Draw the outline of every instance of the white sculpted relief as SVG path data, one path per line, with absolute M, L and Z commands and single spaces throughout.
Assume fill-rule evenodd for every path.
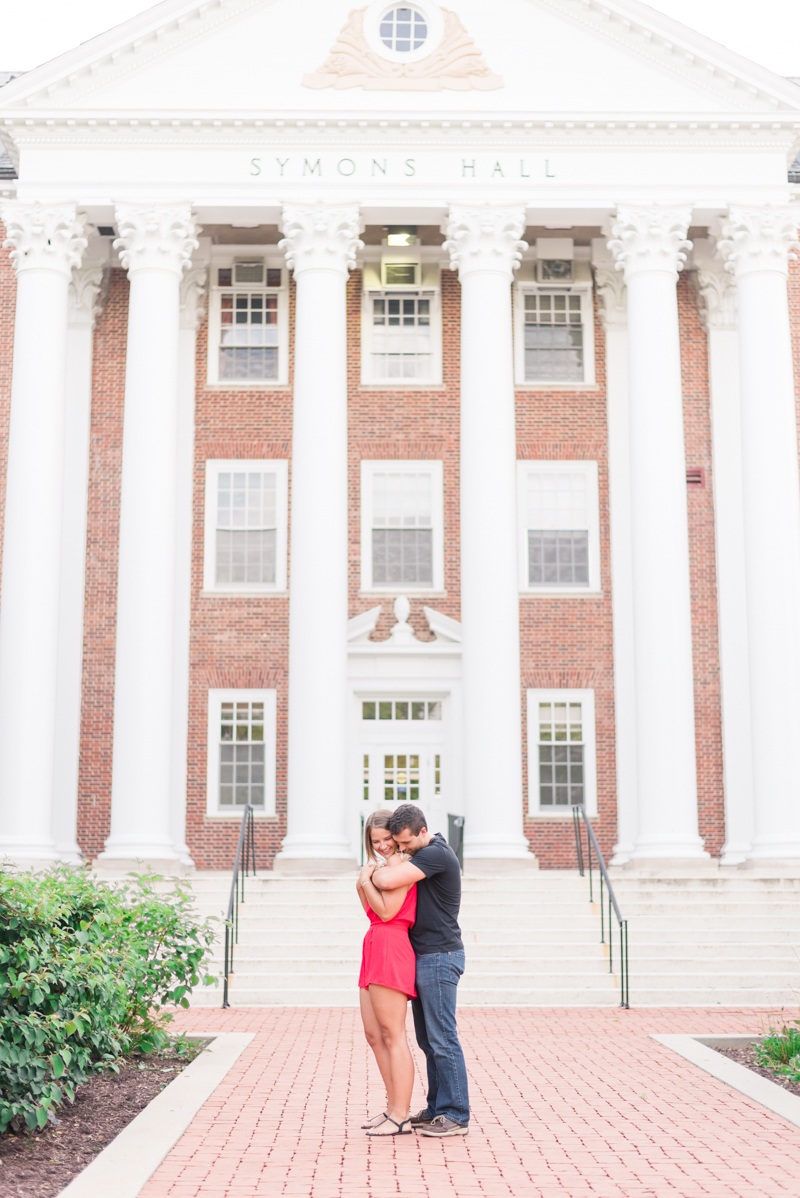
M 417 90 L 426 91 L 451 90 L 466 91 L 472 89 L 487 91 L 504 87 L 504 80 L 490 71 L 479 50 L 455 13 L 441 9 L 445 24 L 444 34 L 437 48 L 423 59 L 405 63 L 386 60 L 370 48 L 363 32 L 365 9 L 352 10 L 326 61 L 319 70 L 302 78 L 303 86 L 318 89 L 332 87 L 339 89 L 361 87 L 367 90 Z

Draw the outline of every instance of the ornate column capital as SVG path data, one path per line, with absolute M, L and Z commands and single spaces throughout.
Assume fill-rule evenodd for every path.
M 81 265 L 72 270 L 69 292 L 69 323 L 73 325 L 84 325 L 93 328 L 105 305 L 110 280 L 109 265 L 109 243 L 95 238 L 89 244 Z
M 706 332 L 713 330 L 735 331 L 738 327 L 737 292 L 735 281 L 716 249 L 713 239 L 699 240 L 695 243 L 693 258 L 696 269 L 696 289 L 700 302 L 701 321 Z
M 520 239 L 525 227 L 525 210 L 523 206 L 503 206 L 486 203 L 482 205 L 455 205 L 450 208 L 446 230 L 446 240 L 443 247 L 450 255 L 451 270 L 458 270 L 460 279 L 470 272 L 502 272 L 511 279 L 521 260 L 522 252 L 527 248 L 527 243 Z
M 800 209 L 796 206 L 780 206 L 767 205 L 759 207 L 731 206 L 727 216 L 720 219 L 718 231 L 718 249 L 725 262 L 726 269 L 738 277 L 754 272 L 775 271 L 787 276 L 790 251 L 800 247 L 797 238 Z
M 180 285 L 180 327 L 197 332 L 205 315 L 205 305 L 208 276 L 208 267 L 203 264 L 192 264 L 183 276 Z
M 330 204 L 319 202 L 312 204 L 286 204 L 283 209 L 281 225 L 284 236 L 278 247 L 284 250 L 288 267 L 297 275 L 306 270 L 333 270 L 345 275 L 356 266 L 356 253 L 363 245 L 359 238 L 360 216 L 358 204 Z
M 192 252 L 198 248 L 197 234 L 200 230 L 194 223 L 190 204 L 137 204 L 121 203 L 116 206 L 116 218 L 119 235 L 113 244 L 119 252 L 121 264 L 130 274 L 142 269 L 157 269 L 171 271 L 181 276 L 190 260 Z
M 7 232 L 7 238 L 2 247 L 12 250 L 10 256 L 17 274 L 30 269 L 45 269 L 58 271 L 69 277 L 74 267 L 80 266 L 82 256 L 87 244 L 84 218 L 73 203 L 55 204 L 9 200 L 0 208 L 0 215 Z
M 687 205 L 673 206 L 651 205 L 646 207 L 621 206 L 618 210 L 612 225 L 612 236 L 607 244 L 616 261 L 616 269 L 624 271 L 626 279 L 639 272 L 668 272 L 676 278 L 686 259 L 686 255 L 692 244 L 685 239 L 691 219 L 691 207 Z

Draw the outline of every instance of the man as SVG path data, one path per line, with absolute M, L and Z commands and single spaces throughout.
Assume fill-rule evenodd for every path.
M 382 868 L 372 882 L 383 891 L 417 882 L 416 922 L 408 933 L 416 955 L 416 987 L 418 996 L 411 1001 L 417 1040 L 426 1057 L 428 1080 L 427 1107 L 411 1118 L 412 1127 L 418 1128 L 422 1135 L 441 1138 L 467 1134 L 469 1118 L 468 1084 L 463 1053 L 459 1042 L 456 1023 L 457 984 L 464 970 L 465 958 L 458 920 L 461 895 L 461 873 L 457 858 L 441 834 L 429 834 L 424 813 L 414 804 L 401 804 L 392 815 L 390 830 L 398 846 L 414 860 Z

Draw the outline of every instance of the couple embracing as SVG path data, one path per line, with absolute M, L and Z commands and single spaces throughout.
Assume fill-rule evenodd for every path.
M 368 859 L 358 878 L 357 893 L 371 923 L 364 940 L 359 986 L 361 1015 L 367 1040 L 374 1053 L 387 1093 L 386 1109 L 362 1125 L 370 1137 L 411 1134 L 412 1129 L 436 1138 L 468 1134 L 469 1110 L 466 1068 L 456 1026 L 456 989 L 464 968 L 464 952 L 458 921 L 461 893 L 461 873 L 457 857 L 440 833 L 429 834 L 424 814 L 414 804 L 402 804 L 394 810 L 374 811 L 365 822 L 365 847 Z M 406 1007 L 410 997 L 417 1040 L 426 1057 L 428 1085 L 427 1106 L 415 1115 L 409 1115 L 415 1070 L 406 1035 Z

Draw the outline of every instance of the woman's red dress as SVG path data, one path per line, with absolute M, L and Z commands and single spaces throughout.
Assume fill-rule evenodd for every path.
M 415 981 L 416 957 L 408 936 L 408 929 L 415 922 L 416 908 L 416 883 L 410 889 L 397 915 L 388 921 L 384 921 L 367 905 L 367 914 L 371 923 L 363 942 L 361 969 L 358 984 L 359 988 L 368 988 L 371 983 L 397 990 L 412 998 L 416 997 Z

